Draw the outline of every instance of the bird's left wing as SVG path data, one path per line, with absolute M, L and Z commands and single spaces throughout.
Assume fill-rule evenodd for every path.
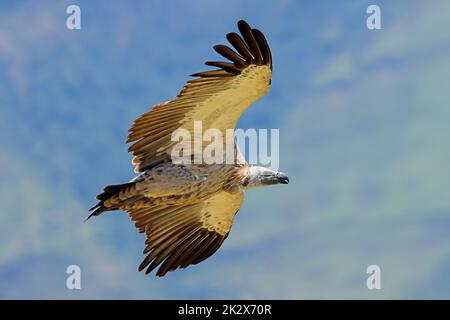
M 146 268 L 146 275 L 162 263 L 156 274 L 158 276 L 164 276 L 168 271 L 172 271 L 178 268 L 184 268 L 192 264 L 197 264 L 212 255 L 221 245 L 226 238 L 232 226 L 233 220 L 243 201 L 243 193 L 230 193 L 223 191 L 199 203 L 191 205 L 156 207 L 133 209 L 129 211 L 131 218 L 135 223 L 136 229 L 147 234 L 146 247 L 143 254 L 148 254 L 139 267 L 139 271 Z
M 135 142 L 128 149 L 133 155 L 133 162 L 136 166 L 135 171 L 142 172 L 169 156 L 173 147 L 177 142 L 171 139 L 173 132 L 180 127 L 193 133 L 194 121 L 201 121 L 203 130 L 212 128 L 219 129 L 224 133 L 226 129 L 234 129 L 237 122 L 242 112 L 256 100 L 266 94 L 269 89 L 272 71 L 272 59 L 269 47 L 264 36 L 259 30 L 251 28 L 245 21 L 241 20 L 237 23 L 242 37 L 236 33 L 228 33 L 227 38 L 237 52 L 224 45 L 217 45 L 213 48 L 221 55 L 230 60 L 230 62 L 206 62 L 207 65 L 218 67 L 219 69 L 192 74 L 198 78 L 189 81 L 176 98 L 168 102 L 156 105 L 152 109 L 135 120 L 129 131 L 127 142 Z

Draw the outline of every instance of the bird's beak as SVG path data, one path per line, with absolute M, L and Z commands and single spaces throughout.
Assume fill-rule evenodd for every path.
M 287 184 L 289 183 L 289 179 L 287 175 L 281 172 L 278 172 L 277 175 L 278 182 L 282 184 Z

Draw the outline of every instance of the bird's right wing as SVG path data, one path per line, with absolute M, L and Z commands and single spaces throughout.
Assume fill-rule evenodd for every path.
M 229 33 L 226 37 L 235 48 L 237 52 L 224 45 L 218 45 L 213 48 L 221 55 L 230 60 L 230 62 L 206 62 L 207 65 L 218 67 L 219 69 L 192 74 L 198 78 L 189 81 L 176 98 L 166 103 L 156 105 L 152 109 L 135 120 L 129 131 L 127 142 L 134 142 L 128 149 L 133 155 L 133 162 L 136 166 L 135 171 L 142 172 L 171 155 L 171 150 L 178 141 L 172 141 L 172 134 L 176 129 L 183 128 L 193 133 L 194 121 L 201 121 L 203 131 L 212 128 L 220 130 L 224 134 L 228 128 L 233 130 L 242 112 L 269 90 L 272 71 L 272 59 L 269 47 L 264 36 L 259 30 L 251 28 L 245 21 L 241 20 L 238 24 L 242 37 L 235 33 Z
M 139 271 L 146 268 L 146 275 L 162 263 L 156 275 L 163 276 L 168 272 L 180 268 L 184 268 L 192 264 L 197 264 L 212 255 L 221 245 L 228 235 L 233 223 L 234 217 L 240 208 L 244 197 L 242 192 L 232 193 L 222 191 L 196 204 L 175 206 L 160 206 L 137 209 L 133 209 L 129 211 L 131 219 L 135 222 L 136 229 L 147 234 L 146 247 L 143 254 L 148 254 L 139 267 Z

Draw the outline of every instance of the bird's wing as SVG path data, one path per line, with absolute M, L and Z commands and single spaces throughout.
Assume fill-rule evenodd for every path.
M 163 276 L 168 272 L 180 268 L 184 268 L 192 264 L 197 264 L 212 255 L 221 245 L 226 238 L 232 226 L 233 220 L 243 201 L 243 193 L 230 193 L 222 191 L 213 196 L 193 205 L 157 207 L 130 210 L 131 218 L 140 232 L 146 232 L 147 238 L 144 254 L 148 254 L 139 267 L 139 271 L 146 268 L 146 275 L 162 263 L 156 275 Z
M 128 149 L 133 155 L 133 162 L 136 166 L 135 171 L 142 172 L 153 165 L 170 156 L 171 150 L 177 142 L 171 139 L 172 133 L 179 127 L 193 132 L 194 121 L 201 121 L 203 131 L 212 128 L 219 129 L 224 133 L 226 129 L 234 129 L 239 118 L 243 111 L 255 101 L 267 93 L 270 87 L 272 68 L 272 59 L 269 47 L 264 36 L 259 30 L 251 28 L 245 21 L 241 20 L 237 23 L 242 37 L 235 33 L 227 33 L 227 38 L 237 52 L 224 45 L 217 45 L 213 48 L 221 55 L 230 60 L 230 62 L 207 61 L 206 65 L 218 67 L 219 69 L 192 74 L 197 78 L 189 81 L 175 99 L 155 106 L 148 112 L 136 119 L 129 131 L 127 142 L 134 142 Z

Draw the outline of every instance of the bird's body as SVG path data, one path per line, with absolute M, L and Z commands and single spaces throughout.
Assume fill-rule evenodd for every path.
M 106 186 L 103 193 L 97 196 L 99 203 L 91 209 L 90 218 L 106 211 L 121 210 L 128 211 L 138 230 L 147 235 L 146 247 L 143 253 L 148 254 L 138 269 L 147 268 L 147 273 L 160 265 L 157 275 L 162 276 L 169 271 L 195 264 L 207 258 L 217 250 L 228 235 L 235 216 L 242 204 L 245 190 L 261 186 L 289 182 L 284 174 L 260 167 L 250 166 L 243 158 L 237 146 L 233 144 L 233 161 L 200 162 L 182 163 L 174 161 L 173 154 L 177 144 L 172 135 L 179 128 L 195 133 L 195 122 L 200 120 L 204 130 L 215 129 L 225 135 L 226 130 L 233 129 L 244 110 L 256 100 L 266 94 L 270 87 L 272 60 L 267 42 L 260 31 L 251 28 L 242 20 L 237 24 L 243 38 L 233 32 L 226 36 L 239 53 L 223 45 L 214 46 L 215 50 L 233 62 L 206 62 L 221 69 L 194 74 L 197 78 L 189 81 L 176 99 L 157 105 L 136 120 L 130 130 L 127 142 L 133 142 L 129 149 L 133 156 L 133 162 L 139 175 L 128 183 Z M 183 149 L 183 154 L 190 159 L 197 156 L 197 150 Z M 200 152 L 206 151 L 202 146 Z
M 129 210 L 148 206 L 193 204 L 211 196 L 221 190 L 232 193 L 237 192 L 243 192 L 242 180 L 248 175 L 248 166 L 244 165 L 240 166 L 215 164 L 211 165 L 189 165 L 175 164 L 169 162 L 162 163 L 146 171 L 135 178 L 117 193 L 105 200 L 103 204 L 105 211 L 114 209 Z

